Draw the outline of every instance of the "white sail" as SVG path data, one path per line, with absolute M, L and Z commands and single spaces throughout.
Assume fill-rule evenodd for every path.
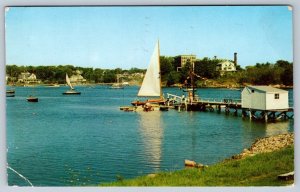
M 68 74 L 66 74 L 66 81 L 69 87 L 73 90 L 74 89 L 70 82 L 70 80 L 68 76 Z
M 159 50 L 159 42 L 157 42 L 153 53 L 151 58 L 150 63 L 147 70 L 141 87 L 138 93 L 138 96 L 161 96 L 161 86 L 160 67 L 160 63 L 159 59 L 160 55 Z

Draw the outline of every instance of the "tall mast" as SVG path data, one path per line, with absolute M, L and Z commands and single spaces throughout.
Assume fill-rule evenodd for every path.
M 160 98 L 162 98 L 162 86 L 161 79 L 162 79 L 160 67 L 160 51 L 159 38 L 158 40 L 158 60 L 159 74 L 160 88 Z
M 192 90 L 192 94 L 194 100 L 195 95 L 194 82 L 194 62 L 192 62 L 192 71 L 191 78 Z

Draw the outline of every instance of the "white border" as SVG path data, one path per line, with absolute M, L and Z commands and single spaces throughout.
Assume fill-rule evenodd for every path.
M 6 191 L 10 192 L 19 191 L 45 191 L 49 192 L 54 190 L 59 192 L 80 191 L 87 191 L 91 192 L 100 191 L 196 191 L 210 191 L 214 192 L 221 191 L 270 191 L 274 192 L 281 191 L 300 191 L 299 182 L 300 180 L 298 172 L 300 163 L 299 160 L 299 150 L 295 150 L 295 185 L 292 187 L 228 187 L 224 188 L 216 187 L 137 187 L 128 188 L 112 187 L 33 187 L 7 187 L 6 166 L 6 137 L 5 126 L 6 128 L 5 111 L 6 106 L 5 102 L 6 98 L 5 93 L 5 59 L 4 16 L 5 6 L 72 6 L 121 5 L 291 5 L 293 8 L 293 19 L 294 29 L 293 33 L 294 51 L 294 123 L 294 131 L 296 136 L 295 141 L 295 146 L 299 147 L 299 131 L 298 114 L 299 104 L 297 99 L 300 98 L 299 89 L 299 79 L 298 73 L 300 69 L 300 55 L 296 55 L 300 52 L 300 1 L 294 0 L 223 0 L 152 0 L 151 2 L 144 0 L 64 0 L 2 0 L 0 3 L 1 10 L 0 19 L 0 87 L 0 95 L 0 144 L 0 191 Z

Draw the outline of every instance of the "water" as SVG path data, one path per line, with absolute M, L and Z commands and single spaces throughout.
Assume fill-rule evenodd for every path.
M 26 178 L 35 186 L 93 186 L 106 182 L 115 181 L 117 177 L 130 178 L 159 171 L 170 171 L 184 168 L 184 159 L 189 159 L 206 164 L 213 164 L 240 152 L 251 145 L 256 138 L 288 132 L 293 132 L 293 120 L 275 123 L 263 123 L 253 122 L 231 115 L 227 116 L 223 113 L 211 112 L 179 112 L 172 110 L 165 112 L 124 112 L 119 110 L 119 106 L 127 105 L 136 98 L 138 87 L 127 87 L 122 90 L 110 89 L 104 86 L 95 86 L 91 87 L 77 87 L 83 94 L 72 96 L 61 95 L 68 87 L 51 88 L 41 87 L 32 88 L 28 87 L 16 87 L 16 97 L 7 98 L 7 131 L 8 165 Z M 198 89 L 198 94 L 203 98 L 240 98 L 240 92 L 235 90 L 219 89 Z M 8 169 L 8 179 L 9 185 L 29 186 L 28 182 L 10 169 Z M 39 97 L 39 103 L 30 103 L 26 101 L 26 96 L 33 94 Z M 183 94 L 178 88 L 165 88 L 163 93 Z M 292 90 L 290 90 L 290 102 L 292 103 Z

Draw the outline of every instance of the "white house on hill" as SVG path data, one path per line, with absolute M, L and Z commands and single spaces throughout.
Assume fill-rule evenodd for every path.
M 276 88 L 274 88 L 270 86 L 246 86 L 243 90 L 241 94 L 242 104 L 242 108 L 247 108 L 261 110 L 270 110 L 287 109 L 289 108 L 288 97 L 288 91 Z
M 228 60 L 225 60 L 217 64 L 216 70 L 222 72 L 236 71 L 236 67 L 234 63 L 235 62 L 232 62 Z

